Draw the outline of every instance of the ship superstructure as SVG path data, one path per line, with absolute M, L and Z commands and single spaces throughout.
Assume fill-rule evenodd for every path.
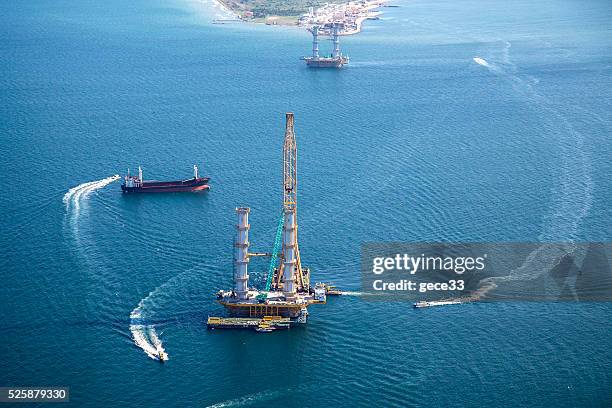
M 234 263 L 234 289 L 227 291 L 218 291 L 217 296 L 219 303 L 226 307 L 231 316 L 255 319 L 264 319 L 272 316 L 290 319 L 291 323 L 305 323 L 308 315 L 307 307 L 312 304 L 326 303 L 326 287 L 322 283 L 311 287 L 309 269 L 302 267 L 298 240 L 297 203 L 297 147 L 294 129 L 294 113 L 287 113 L 283 155 L 283 204 L 274 247 L 272 253 L 249 253 L 250 241 L 249 235 L 250 227 L 249 220 L 250 208 L 244 207 L 236 208 L 237 218 Z M 269 256 L 271 260 L 264 288 L 258 289 L 251 286 L 248 268 L 250 259 L 255 256 Z M 245 320 L 245 327 L 252 324 Z
M 309 57 L 303 57 L 309 67 L 316 68 L 340 68 L 349 63 L 349 57 L 342 54 L 340 49 L 339 38 L 339 31 L 342 23 L 337 22 L 332 24 L 331 33 L 333 44 L 333 50 L 331 56 L 321 56 L 319 53 L 319 33 L 322 27 L 318 25 L 313 25 L 309 30 L 312 34 L 313 38 L 312 45 L 312 55 Z

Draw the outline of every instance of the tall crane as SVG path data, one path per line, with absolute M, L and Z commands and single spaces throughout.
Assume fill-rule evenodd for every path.
M 284 219 L 282 233 L 282 254 L 277 276 L 276 287 L 280 289 L 281 285 L 284 294 L 289 300 L 299 291 L 307 291 L 309 287 L 308 271 L 302 268 L 297 233 L 297 147 L 294 129 L 294 114 L 290 112 L 286 114 L 286 125 L 283 152 L 283 215 Z

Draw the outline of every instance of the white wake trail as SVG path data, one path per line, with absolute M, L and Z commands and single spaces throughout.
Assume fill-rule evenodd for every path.
M 474 62 L 485 67 L 493 73 L 508 81 L 516 92 L 525 97 L 526 101 L 546 113 L 551 127 L 555 133 L 555 139 L 561 154 L 561 162 L 556 164 L 555 171 L 558 178 L 554 192 L 554 201 L 551 207 L 552 213 L 546 216 L 544 230 L 538 239 L 544 242 L 556 242 L 575 241 L 578 237 L 579 226 L 590 210 L 593 199 L 593 183 L 588 152 L 585 146 L 586 138 L 565 114 L 564 108 L 557 103 L 538 91 L 535 85 L 539 82 L 538 78 L 518 74 L 517 66 L 511 61 L 510 54 L 511 42 L 505 41 L 501 54 L 500 63 L 494 63 L 477 56 L 473 58 Z M 577 107 L 570 106 L 565 109 L 569 111 Z
M 469 300 L 478 300 L 503 283 L 521 281 L 527 281 L 539 278 L 546 272 L 550 271 L 567 256 L 581 252 L 577 246 L 573 244 L 579 237 L 579 226 L 583 219 L 587 216 L 593 202 L 593 185 L 589 157 L 585 148 L 585 137 L 566 116 L 559 105 L 542 94 L 534 87 L 540 80 L 530 76 L 526 78 L 517 74 L 517 68 L 510 59 L 510 42 L 506 41 L 501 56 L 502 66 L 488 62 L 481 57 L 473 57 L 474 62 L 509 80 L 516 91 L 525 96 L 528 101 L 550 114 L 556 127 L 556 134 L 562 155 L 561 161 L 555 169 L 559 178 L 557 182 L 552 209 L 553 213 L 546 217 L 544 229 L 538 238 L 543 244 L 529 254 L 521 266 L 511 271 L 507 276 L 484 278 L 481 287 Z M 570 241 L 565 245 L 548 244 L 545 242 L 565 242 Z
M 67 210 L 72 208 L 75 216 L 78 216 L 80 209 L 81 200 L 85 199 L 94 191 L 102 188 L 115 181 L 120 179 L 119 174 L 99 180 L 85 183 L 72 188 L 64 195 L 63 200 Z
M 163 347 L 162 343 L 157 334 L 154 327 L 153 326 L 149 326 L 148 331 L 148 335 L 158 354 L 159 355 L 165 354 L 167 356 Z
M 243 396 L 235 399 L 228 400 L 211 405 L 206 408 L 221 408 L 238 407 L 252 405 L 256 404 L 261 405 L 262 402 L 275 398 L 280 394 L 283 390 L 276 389 L 274 390 L 267 390 L 252 394 Z M 288 390 L 283 391 L 287 392 Z
M 135 344 L 144 350 L 148 356 L 159 361 L 159 355 L 164 356 L 164 360 L 168 360 L 168 356 L 155 330 L 155 326 L 147 323 L 146 318 L 151 316 L 156 305 L 155 298 L 165 298 L 169 296 L 168 292 L 172 293 L 170 289 L 176 285 L 176 283 L 184 279 L 190 275 L 199 276 L 200 269 L 194 267 L 171 278 L 150 292 L 147 296 L 142 299 L 130 314 L 130 330 L 133 336 Z M 171 301 L 175 302 L 174 296 Z
M 151 358 L 156 360 L 160 359 L 158 357 L 156 348 L 151 345 L 148 340 L 145 333 L 145 326 L 138 325 L 134 325 L 130 327 L 135 344 L 142 348 L 147 355 Z
M 143 299 L 130 315 L 131 323 L 129 328 L 135 344 L 139 347 L 151 358 L 155 360 L 159 360 L 162 355 L 164 360 L 168 360 L 168 356 L 163 347 L 162 343 L 157 334 L 154 325 L 147 325 L 142 316 Z
M 85 188 L 97 182 L 98 181 L 91 181 L 93 182 L 88 182 L 69 189 L 69 191 L 65 194 L 63 198 L 63 202 L 68 206 L 70 204 L 72 196 L 77 192 L 80 190 Z
M 146 323 L 142 315 L 142 309 L 144 305 L 144 301 L 149 298 L 150 294 L 146 298 L 142 300 L 130 314 L 130 331 L 135 344 L 139 347 L 150 357 L 155 360 L 159 360 L 162 355 L 166 361 L 168 359 L 168 355 L 165 350 L 160 339 L 155 330 L 155 326 Z
M 343 291 L 340 293 L 344 296 L 363 296 L 364 294 L 363 292 L 351 291 Z

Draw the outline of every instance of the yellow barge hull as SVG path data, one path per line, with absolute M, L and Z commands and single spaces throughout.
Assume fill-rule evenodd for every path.
M 207 329 L 251 329 L 255 330 L 268 329 L 274 330 L 283 329 L 289 329 L 291 324 L 291 319 L 279 316 L 265 316 L 261 318 L 250 318 L 228 317 L 209 317 L 207 323 Z

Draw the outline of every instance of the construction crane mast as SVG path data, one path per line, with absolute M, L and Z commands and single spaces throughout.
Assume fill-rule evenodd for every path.
M 298 230 L 297 217 L 297 147 L 294 129 L 294 113 L 286 113 L 286 125 L 283 152 L 283 214 L 284 220 L 282 244 L 282 253 L 277 282 L 277 289 L 282 281 L 283 294 L 289 299 L 293 297 L 296 292 L 308 290 L 309 282 L 307 275 L 307 270 L 302 270 L 297 234 Z
M 285 212 L 291 211 L 295 211 L 297 207 L 297 147 L 294 129 L 294 114 L 290 112 L 286 114 L 286 125 L 283 152 L 283 186 L 284 208 Z

